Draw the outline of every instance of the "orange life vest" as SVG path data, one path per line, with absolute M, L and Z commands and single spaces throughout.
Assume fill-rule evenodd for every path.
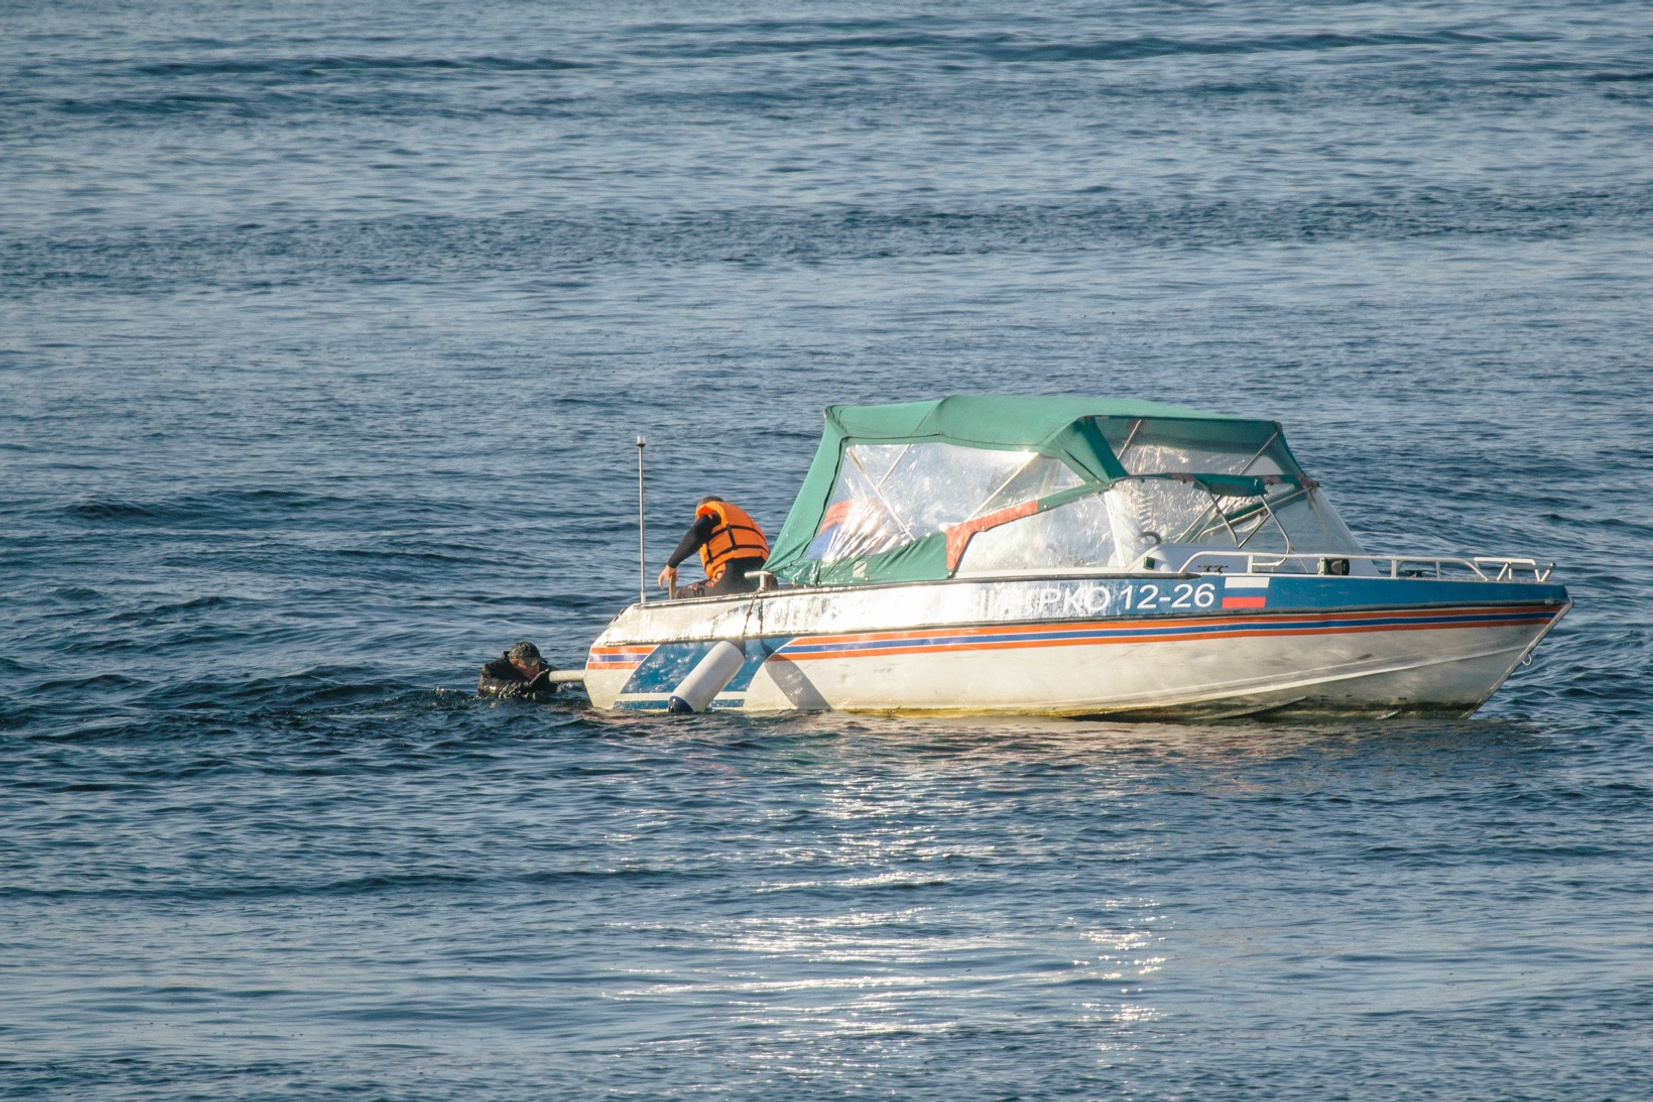
M 715 516 L 719 522 L 699 551 L 707 578 L 715 582 L 731 561 L 739 559 L 767 559 L 770 550 L 766 537 L 755 521 L 740 508 L 726 502 L 709 502 L 696 508 L 696 517 Z

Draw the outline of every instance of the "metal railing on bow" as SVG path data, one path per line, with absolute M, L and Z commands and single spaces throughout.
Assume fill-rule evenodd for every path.
M 1289 553 L 1202 550 L 1189 557 L 1182 566 L 1183 573 L 1250 574 L 1288 573 L 1293 574 L 1377 576 L 1391 578 L 1418 578 L 1541 583 L 1547 581 L 1556 564 L 1541 566 L 1535 559 L 1492 556 L 1461 557 L 1457 556 Z M 1371 564 L 1371 575 L 1353 568 L 1359 563 Z

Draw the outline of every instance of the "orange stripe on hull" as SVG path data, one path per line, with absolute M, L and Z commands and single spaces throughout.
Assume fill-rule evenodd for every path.
M 1019 633 L 1064 633 L 1154 627 L 1210 626 L 1215 631 L 1228 631 L 1231 626 L 1264 625 L 1313 616 L 1313 610 L 1296 609 L 1256 616 L 1216 617 L 1211 616 L 1053 623 L 1030 625 L 1004 624 L 948 627 L 940 626 L 919 629 L 801 637 L 797 642 L 812 645 L 861 643 L 923 638 L 942 634 L 957 637 Z M 1385 610 L 1333 613 L 1341 621 L 1366 619 L 1425 618 L 1459 615 L 1492 615 L 1499 611 L 1482 607 L 1450 607 L 1446 608 Z M 1541 610 L 1523 608 L 1520 613 L 1528 617 Z
M 796 662 L 830 659 L 940 653 L 963 653 L 1068 646 L 1088 646 L 1190 641 L 1195 640 L 1348 634 L 1394 631 L 1438 630 L 1529 625 L 1536 622 L 1529 618 L 1490 620 L 1464 624 L 1383 624 L 1379 625 L 1281 629 L 1223 629 L 1197 634 L 1146 634 L 1109 638 L 1016 640 L 979 644 L 942 644 L 923 646 L 872 648 L 825 652 L 780 652 L 778 656 Z
M 657 645 L 634 646 L 591 647 L 586 665 L 586 669 L 604 672 L 624 672 L 634 670 L 639 666 L 657 649 Z

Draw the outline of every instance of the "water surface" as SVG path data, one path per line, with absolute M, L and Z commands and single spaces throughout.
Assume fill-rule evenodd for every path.
M 22 1098 L 1022 1097 L 1637 1098 L 1653 1063 L 1653 711 L 1649 708 L 1653 435 L 1653 56 L 1645 4 L 1054 4 L 1035 14 L 987 5 L 267 4 L 0 5 L 0 1094 Z M 648 434 L 651 578 L 704 492 L 723 492 L 778 530 L 830 402 L 904 400 L 960 392 L 1077 393 L 1155 399 L 1284 421 L 1298 454 L 1372 550 L 1527 554 L 1555 563 L 1578 608 L 1474 720 L 1194 726 L 883 721 L 843 717 L 632 719 L 474 699 L 475 668 L 522 636 L 568 665 L 637 589 L 634 435 Z

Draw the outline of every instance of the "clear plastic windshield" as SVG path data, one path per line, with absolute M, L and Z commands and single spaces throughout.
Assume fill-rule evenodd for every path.
M 1107 495 L 1095 494 L 974 535 L 960 561 L 959 574 L 1107 567 L 1119 565 L 1114 522 Z
M 1265 485 L 1260 495 L 1208 489 L 1198 481 L 1176 481 L 1151 477 L 1118 481 L 1109 491 L 1119 508 L 1141 528 L 1143 549 L 1156 545 L 1190 545 L 1279 553 L 1360 552 L 1360 546 L 1314 487 L 1283 481 Z
M 828 505 L 806 557 L 826 563 L 890 551 L 905 544 L 1004 509 L 1082 485 L 1079 475 L 1059 461 L 1030 451 L 1000 451 L 940 443 L 847 446 Z
M 1234 475 L 1278 475 L 1299 473 L 1278 430 L 1259 437 L 1248 423 L 1246 435 L 1224 438 L 1225 426 L 1178 420 L 1141 419 L 1107 422 L 1103 435 L 1126 471 L 1134 475 L 1169 473 L 1196 473 Z
M 1130 478 L 1115 483 L 1104 493 L 1086 497 L 974 535 L 959 564 L 960 574 L 1083 568 L 1137 569 L 1150 554 L 1177 567 L 1195 549 L 1296 553 L 1333 552 L 1356 555 L 1361 549 L 1328 502 L 1313 488 L 1284 482 L 1264 486 L 1261 496 L 1213 492 L 1199 482 L 1154 478 Z

